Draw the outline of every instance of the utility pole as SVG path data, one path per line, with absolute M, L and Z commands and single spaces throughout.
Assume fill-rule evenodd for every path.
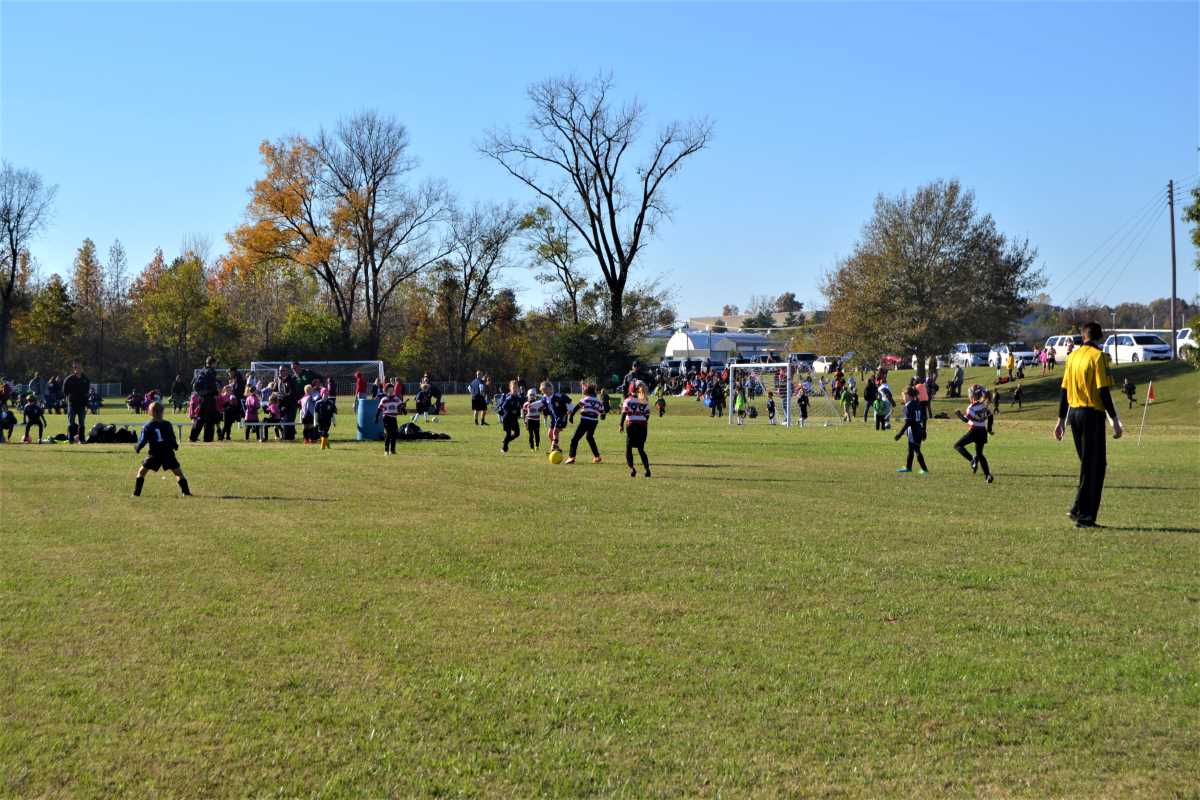
M 1171 335 L 1170 340 L 1172 361 L 1177 357 L 1177 329 L 1176 308 L 1177 302 L 1176 298 L 1177 288 L 1176 265 L 1175 223 L 1174 210 L 1174 191 L 1173 180 L 1168 181 L 1168 201 L 1170 221 L 1171 253 L 1171 298 L 1170 317 Z

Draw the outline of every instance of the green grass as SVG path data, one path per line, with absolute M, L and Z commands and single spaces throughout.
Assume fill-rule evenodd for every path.
M 1129 436 L 1111 444 L 1100 530 L 1078 531 L 1065 520 L 1077 470 L 1073 451 L 1049 438 L 1055 400 L 1051 381 L 1027 380 L 1027 409 L 1002 413 L 988 453 L 998 480 L 989 487 L 949 449 L 960 423 L 935 420 L 926 449 L 932 475 L 897 476 L 904 446 L 864 425 L 732 430 L 701 415 L 695 401 L 675 400 L 650 431 L 654 478 L 629 479 L 612 418 L 599 437 L 607 463 L 552 467 L 526 449 L 500 455 L 498 426 L 475 428 L 457 397 L 439 424 L 454 440 L 402 445 L 399 457 L 384 459 L 381 446 L 337 441 L 330 452 L 294 444 L 184 444 L 180 457 L 197 497 L 181 499 L 172 481 L 150 477 L 142 499 L 128 497 L 138 460 L 130 447 L 0 446 L 0 796 L 358 796 L 1197 797 L 1200 703 L 1200 375 L 1159 366 L 1158 398 L 1139 447 L 1133 411 Z M 113 408 L 102 418 L 133 419 Z

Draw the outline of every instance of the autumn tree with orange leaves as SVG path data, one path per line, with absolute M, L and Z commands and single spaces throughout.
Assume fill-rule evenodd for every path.
M 429 181 L 413 188 L 405 180 L 415 168 L 405 127 L 394 119 L 371 112 L 364 112 L 340 121 L 331 132 L 321 131 L 314 140 L 298 136 L 260 145 L 266 175 L 254 184 L 245 222 L 229 235 L 233 269 L 277 268 L 288 264 L 308 271 L 319 281 L 330 309 L 338 319 L 344 349 L 354 351 L 355 323 L 359 310 L 365 316 L 364 355 L 378 357 L 386 313 L 399 286 L 424 273 L 449 252 L 444 233 L 451 211 L 449 194 L 441 183 Z

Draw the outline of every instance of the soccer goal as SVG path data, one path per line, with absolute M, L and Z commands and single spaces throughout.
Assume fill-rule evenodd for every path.
M 778 424 L 790 428 L 793 418 L 793 402 L 798 384 L 799 372 L 796 365 L 790 361 L 784 362 L 752 363 L 729 363 L 729 381 L 728 424 L 733 425 L 736 417 L 734 398 L 739 387 L 746 391 L 748 405 L 756 409 L 762 406 L 760 414 L 765 420 L 768 391 L 775 395 Z
M 299 361 L 302 372 L 306 370 L 326 381 L 332 381 L 337 395 L 353 395 L 355 381 L 354 372 L 361 372 L 369 383 L 378 378 L 385 378 L 383 361 L 379 360 L 369 361 Z M 291 366 L 292 361 L 256 361 L 251 363 L 248 373 L 253 375 L 260 383 L 269 381 L 276 376 L 280 367 L 286 365 Z

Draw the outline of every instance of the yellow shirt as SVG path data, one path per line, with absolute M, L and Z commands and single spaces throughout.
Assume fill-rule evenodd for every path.
M 1067 392 L 1068 405 L 1072 408 L 1091 408 L 1099 410 L 1105 409 L 1100 397 L 1100 390 L 1114 386 L 1109 370 L 1109 356 L 1096 346 L 1085 345 L 1075 349 L 1067 358 L 1062 385 Z

